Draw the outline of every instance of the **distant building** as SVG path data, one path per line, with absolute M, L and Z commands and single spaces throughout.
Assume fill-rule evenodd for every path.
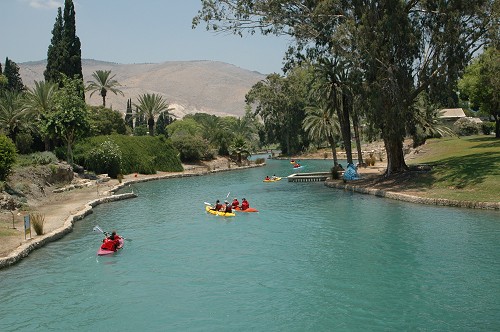
M 466 118 L 466 116 L 462 108 L 451 108 L 447 109 L 441 109 L 440 111 L 441 113 L 440 118 L 446 121 L 454 122 L 459 119 L 462 118 Z

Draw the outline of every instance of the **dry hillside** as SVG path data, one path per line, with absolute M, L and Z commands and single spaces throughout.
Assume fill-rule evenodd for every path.
M 240 116 L 244 114 L 245 106 L 244 96 L 254 84 L 265 78 L 265 75 L 237 67 L 223 62 L 207 61 L 173 61 L 161 63 L 135 64 L 122 64 L 92 60 L 82 60 L 82 66 L 85 82 L 91 79 L 91 74 L 97 70 L 110 70 L 120 84 L 124 96 L 108 93 L 106 100 L 106 105 L 116 110 L 125 111 L 127 101 L 130 97 L 134 103 L 139 95 L 145 93 L 154 93 L 162 95 L 173 109 L 174 114 L 181 117 L 187 114 L 199 112 L 220 115 L 233 115 Z M 46 61 L 19 63 L 21 77 L 25 85 L 32 87 L 35 81 L 43 80 L 43 72 L 46 66 Z M 102 105 L 102 98 L 95 92 L 91 99 L 87 92 L 87 103 L 94 105 Z

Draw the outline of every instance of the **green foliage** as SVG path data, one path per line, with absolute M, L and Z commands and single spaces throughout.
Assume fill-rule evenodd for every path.
M 454 128 L 455 133 L 460 136 L 466 136 L 477 135 L 479 132 L 479 128 L 478 124 L 466 118 L 461 118 L 455 122 L 453 126 Z
M 493 122 L 483 122 L 481 125 L 481 129 L 483 134 L 488 135 L 495 131 L 495 123 Z
M 31 152 L 31 146 L 33 143 L 33 139 L 32 135 L 28 132 L 22 132 L 18 134 L 17 133 L 15 143 L 17 150 L 20 154 L 26 154 Z
M 136 136 L 113 135 L 109 136 L 101 136 L 91 137 L 77 143 L 74 150 L 75 156 L 75 163 L 82 165 L 87 165 L 87 161 L 89 154 L 96 146 L 100 146 L 103 142 L 108 141 L 112 142 L 118 146 L 122 154 L 122 174 L 138 173 L 147 174 L 154 174 L 158 171 L 172 172 L 183 171 L 182 165 L 178 156 L 179 152 L 173 147 L 172 143 L 161 136 L 156 137 L 146 136 Z
M 5 181 L 12 169 L 12 167 L 16 161 L 16 154 L 17 156 L 15 145 L 12 140 L 4 135 L 0 135 L 0 181 Z
M 148 135 L 148 128 L 146 124 L 142 124 L 140 125 L 136 125 L 133 131 L 134 131 L 134 136 L 144 136 Z
M 73 159 L 72 146 L 78 139 L 84 136 L 88 133 L 90 128 L 88 118 L 88 113 L 85 102 L 80 96 L 79 92 L 83 87 L 83 81 L 80 79 L 69 79 L 63 76 L 63 87 L 57 91 L 54 102 L 55 104 L 55 110 L 51 112 L 45 117 L 44 130 L 54 139 L 59 139 L 66 143 L 67 148 L 66 159 L 69 164 L 72 164 Z
M 92 73 L 93 81 L 87 81 L 88 84 L 86 88 L 87 91 L 91 91 L 90 98 L 91 98 L 93 94 L 97 92 L 101 95 L 103 102 L 103 107 L 107 106 L 105 102 L 106 101 L 107 91 L 112 91 L 115 95 L 119 93 L 123 96 L 123 92 L 116 87 L 120 86 L 119 82 L 114 79 L 114 75 L 110 77 L 111 70 L 104 71 L 98 70 Z
M 93 171 L 98 174 L 106 173 L 112 178 L 117 178 L 118 174 L 121 174 L 121 170 L 122 156 L 120 149 L 117 144 L 109 140 L 106 140 L 97 147 L 91 150 L 88 155 L 85 161 L 85 165 L 86 169 Z
M 44 233 L 44 227 L 45 215 L 40 213 L 31 213 L 30 216 L 30 220 L 31 224 L 37 235 L 43 235 Z
M 52 36 L 51 43 L 48 48 L 47 57 L 47 66 L 44 75 L 46 81 L 56 83 L 62 86 L 62 78 L 61 74 L 71 78 L 77 77 L 83 79 L 81 59 L 81 43 L 79 39 L 76 35 L 76 24 L 74 4 L 71 0 L 65 0 L 64 9 L 64 13 L 58 7 L 58 12 L 52 32 Z M 84 88 L 79 90 L 80 98 L 84 99 Z
M 156 94 L 152 94 L 146 93 L 138 97 L 138 103 L 135 105 L 142 116 L 146 119 L 148 126 L 149 135 L 154 136 L 155 120 L 156 117 L 164 112 L 168 116 L 168 112 L 172 110 L 169 106 L 167 102 L 163 98 L 163 96 Z
M 91 106 L 89 112 L 89 119 L 90 129 L 89 136 L 95 136 L 117 134 L 126 134 L 127 130 L 126 127 L 125 122 L 120 112 L 108 108 Z
M 7 79 L 7 84 L 6 88 L 11 91 L 16 92 L 21 92 L 26 89 L 25 88 L 20 75 L 19 71 L 19 67 L 15 62 L 10 60 L 7 57 L 5 61 L 5 66 L 4 73 L 3 73 Z
M 174 147 L 179 151 L 180 155 L 180 159 L 185 162 L 191 162 L 198 161 L 202 159 L 206 159 L 207 155 L 206 154 L 209 149 L 208 143 L 203 139 L 199 136 L 194 136 L 183 133 L 176 133 L 171 139 Z

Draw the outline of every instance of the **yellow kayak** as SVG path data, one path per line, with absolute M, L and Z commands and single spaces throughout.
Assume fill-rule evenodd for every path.
M 268 180 L 267 181 L 266 179 L 262 181 L 265 182 L 273 182 L 280 181 L 281 179 L 281 177 L 277 177 L 273 179 L 272 178 Z
M 213 207 L 211 206 L 206 205 L 205 208 L 207 212 L 212 214 L 214 215 L 226 217 L 230 217 L 235 216 L 235 213 L 230 212 L 232 213 L 217 211 L 213 210 Z

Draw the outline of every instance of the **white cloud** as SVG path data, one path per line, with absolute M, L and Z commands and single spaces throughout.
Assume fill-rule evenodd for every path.
M 55 0 L 29 0 L 29 5 L 34 8 L 41 9 L 51 9 L 61 7 L 64 5 L 59 1 Z

